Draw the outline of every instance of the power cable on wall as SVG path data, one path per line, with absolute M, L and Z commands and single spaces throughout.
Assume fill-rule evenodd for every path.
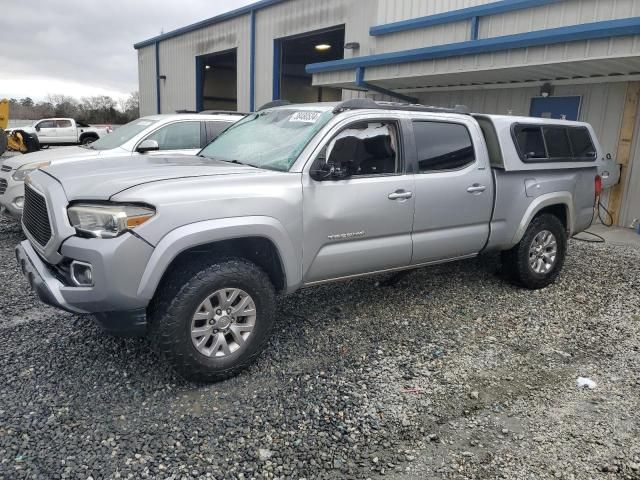
M 611 213 L 602 203 L 600 195 L 598 195 L 596 200 L 590 225 L 593 225 L 597 211 L 597 216 L 603 226 L 610 228 L 614 225 L 614 219 Z M 588 243 L 605 243 L 606 241 L 603 237 L 593 232 L 587 230 L 571 237 L 575 240 Z M 577 235 L 588 235 L 593 238 L 581 238 Z M 611 220 L 607 221 L 604 220 L 607 216 Z M 605 215 L 603 219 L 603 211 Z

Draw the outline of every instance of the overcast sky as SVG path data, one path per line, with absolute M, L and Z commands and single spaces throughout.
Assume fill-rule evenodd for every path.
M 125 96 L 138 89 L 137 55 L 132 44 L 157 35 L 254 2 L 257 0 L 31 0 L 25 2 L 15 0 L 3 0 L 0 11 L 0 98 L 19 98 L 28 96 L 39 101 L 49 94 L 62 94 L 78 97 L 106 94 L 116 97 Z

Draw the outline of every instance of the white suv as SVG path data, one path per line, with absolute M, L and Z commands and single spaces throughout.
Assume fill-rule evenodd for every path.
M 138 119 L 118 128 L 111 133 L 88 145 L 51 149 L 5 159 L 0 166 L 0 211 L 16 218 L 21 218 L 24 201 L 24 180 L 27 174 L 38 168 L 54 164 L 101 158 L 146 155 L 172 155 L 176 154 L 195 155 L 229 126 L 244 117 L 244 114 L 229 112 L 220 113 L 155 115 Z

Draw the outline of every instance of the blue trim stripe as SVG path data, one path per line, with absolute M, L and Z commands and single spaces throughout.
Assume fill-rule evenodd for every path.
M 160 87 L 161 83 L 160 78 L 160 65 L 159 46 L 159 42 L 155 42 L 155 61 L 156 83 L 156 106 L 157 114 L 161 114 L 161 96 Z
M 558 3 L 563 0 L 503 0 L 478 6 L 455 10 L 433 15 L 376 26 L 370 27 L 370 35 L 376 36 L 439 25 L 472 19 L 474 17 L 480 17 L 499 14 L 522 9 L 537 7 L 549 4 Z
M 249 111 L 253 112 L 255 108 L 255 76 L 256 54 L 256 9 L 251 10 L 250 24 L 250 60 L 249 99 Z
M 371 55 L 307 65 L 306 69 L 307 73 L 316 73 L 349 70 L 360 67 L 368 67 L 404 63 L 460 56 L 495 52 L 504 50 L 548 45 L 569 42 L 640 34 L 640 16 L 625 19 L 597 22 L 490 38 L 461 42 L 390 53 Z
M 257 10 L 263 9 L 287 0 L 261 0 L 251 4 L 199 22 L 177 29 L 155 37 L 134 44 L 134 48 L 137 49 L 168 39 L 172 38 L 210 26 L 247 14 Z

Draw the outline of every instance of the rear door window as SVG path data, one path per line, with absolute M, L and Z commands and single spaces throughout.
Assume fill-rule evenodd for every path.
M 59 119 L 61 120 L 56 120 L 56 124 L 57 128 L 68 128 L 72 127 L 72 124 L 70 120 Z
M 426 173 L 461 169 L 474 163 L 476 159 L 473 144 L 468 130 L 464 125 L 452 123 L 425 121 L 415 121 L 413 124 L 418 157 L 419 173 Z
M 205 123 L 206 127 L 206 137 L 205 144 L 208 144 L 216 138 L 233 123 L 229 122 L 213 121 L 209 121 Z
M 544 127 L 543 130 L 549 158 L 552 159 L 561 159 L 563 160 L 572 159 L 572 150 L 569 142 L 569 138 L 566 127 Z

